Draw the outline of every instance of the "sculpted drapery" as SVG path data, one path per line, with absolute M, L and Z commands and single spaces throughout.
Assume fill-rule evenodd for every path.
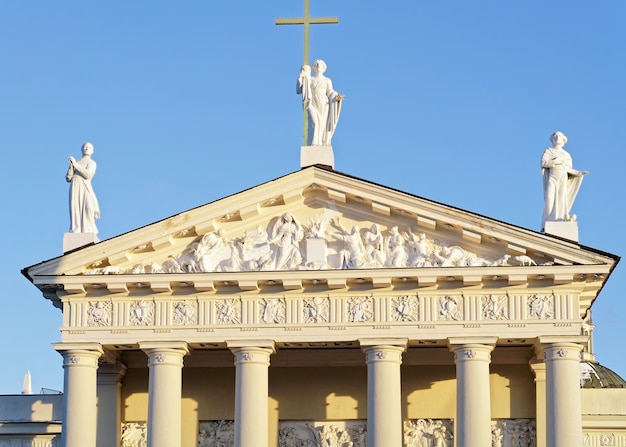
M 69 167 L 66 175 L 66 179 L 70 184 L 69 198 L 70 220 L 70 227 L 69 232 L 74 233 L 98 233 L 95 221 L 100 215 L 99 204 L 91 184 L 91 180 L 96 171 L 96 162 L 90 158 L 94 151 L 92 143 L 85 143 L 82 148 L 82 157 L 79 161 L 73 157 L 69 157 Z
M 303 106 L 308 110 L 309 120 L 309 139 L 308 143 L 310 146 L 325 145 L 331 145 L 331 140 L 336 128 L 340 113 L 343 96 L 336 92 L 333 88 L 331 79 L 323 75 L 326 70 L 326 65 L 324 61 L 320 60 L 316 60 L 312 66 L 304 65 L 298 77 L 297 88 L 297 93 L 302 95 Z M 315 72 L 315 76 L 311 77 L 311 69 Z
M 575 216 L 570 215 L 571 209 L 582 182 L 583 176 L 589 172 L 574 170 L 571 156 L 563 147 L 568 140 L 562 132 L 556 132 L 549 138 L 553 145 L 544 151 L 541 161 L 545 206 L 542 218 L 542 229 L 547 221 L 566 221 L 575 220 Z

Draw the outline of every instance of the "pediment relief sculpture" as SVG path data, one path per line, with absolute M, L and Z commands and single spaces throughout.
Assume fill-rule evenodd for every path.
M 506 254 L 498 258 L 482 256 L 461 246 L 435 239 L 420 231 L 415 232 L 409 226 L 404 230 L 395 225 L 387 226 L 373 222 L 366 230 L 354 225 L 350 228 L 345 227 L 337 211 L 327 211 L 310 218 L 307 224 L 301 223 L 295 215 L 287 211 L 271 219 L 265 227 L 259 225 L 249 229 L 241 236 L 229 236 L 224 228 L 215 229 L 197 238 L 179 253 L 171 255 L 162 262 L 139 263 L 129 268 L 114 266 L 92 266 L 84 274 L 118 274 L 228 272 L 345 269 L 506 266 L 511 265 L 529 266 L 538 264 L 527 255 L 513 256 Z

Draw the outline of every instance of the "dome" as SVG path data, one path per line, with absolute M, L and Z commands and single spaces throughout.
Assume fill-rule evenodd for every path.
M 599 364 L 594 362 L 587 361 L 580 363 L 580 388 L 593 388 L 597 389 L 604 388 L 626 388 L 626 381 L 612 370 Z

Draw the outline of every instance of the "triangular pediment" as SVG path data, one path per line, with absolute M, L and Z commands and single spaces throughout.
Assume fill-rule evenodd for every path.
M 436 282 L 442 277 L 462 277 L 468 284 L 481 282 L 484 277 L 511 277 L 510 282 L 523 281 L 530 275 L 544 275 L 548 266 L 553 279 L 559 277 L 560 267 L 565 267 L 562 281 L 575 280 L 574 275 L 597 274 L 602 284 L 616 263 L 616 257 L 558 238 L 522 228 L 319 167 L 310 167 L 258 186 L 28 268 L 23 272 L 41 288 L 50 285 L 55 277 L 89 277 L 91 282 L 134 281 L 139 284 L 146 278 L 188 275 L 202 276 L 208 282 L 234 273 L 241 283 L 248 277 L 289 278 L 338 277 L 351 271 L 353 276 L 391 278 L 395 276 L 422 278 L 421 285 Z M 324 276 L 314 272 L 330 272 Z

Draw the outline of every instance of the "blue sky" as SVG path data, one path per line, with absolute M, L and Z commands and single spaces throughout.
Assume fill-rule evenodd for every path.
M 100 238 L 105 239 L 298 170 L 301 139 L 301 105 L 294 86 L 302 60 L 302 27 L 273 25 L 275 18 L 301 16 L 302 0 L 216 1 L 109 0 L 104 2 L 29 0 L 0 0 L 0 137 L 3 216 L 0 266 L 4 291 L 0 325 L 1 343 L 0 393 L 20 393 L 25 370 L 31 370 L 34 389 L 62 389 L 61 357 L 49 345 L 60 339 L 61 314 L 19 273 L 22 268 L 61 255 L 63 234 L 68 226 L 66 169 L 68 155 L 79 156 L 82 143 L 92 141 L 98 168 L 93 184 L 101 205 Z M 589 171 L 574 206 L 582 244 L 619 255 L 626 254 L 623 226 L 626 158 L 622 135 L 626 113 L 626 63 L 624 57 L 626 3 L 621 0 L 430 1 L 390 0 L 382 2 L 311 0 L 313 16 L 339 16 L 340 24 L 311 27 L 311 59 L 324 58 L 336 90 L 346 95 L 334 141 L 336 170 L 523 227 L 538 230 L 543 206 L 539 160 L 553 130 L 565 132 L 575 168 Z M 626 304 L 626 267 L 619 264 L 594 306 L 595 344 L 598 361 L 626 377 L 624 348 Z

